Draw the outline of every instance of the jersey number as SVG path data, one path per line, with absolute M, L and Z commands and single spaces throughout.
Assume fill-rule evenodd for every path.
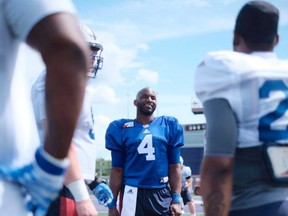
M 282 139 L 288 139 L 288 128 L 285 129 L 287 130 L 279 130 L 271 129 L 271 124 L 275 121 L 283 116 L 288 109 L 288 88 L 282 80 L 268 80 L 270 81 L 266 81 L 260 89 L 259 92 L 260 99 L 264 99 L 269 97 L 270 92 L 275 91 L 281 91 L 285 94 L 285 98 L 281 101 L 274 111 L 271 112 L 263 116 L 259 121 L 259 137 L 260 141 L 274 141 Z
M 139 154 L 146 154 L 146 160 L 149 161 L 155 160 L 155 148 L 153 147 L 152 134 L 149 134 L 144 137 L 144 138 L 141 142 L 137 149 Z

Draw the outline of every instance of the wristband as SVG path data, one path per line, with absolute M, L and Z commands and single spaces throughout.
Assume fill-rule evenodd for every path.
M 68 158 L 60 159 L 58 159 L 54 157 L 48 153 L 42 148 L 41 147 L 37 149 L 35 156 L 35 158 L 39 167 L 46 172 L 53 175 L 59 175 L 57 176 L 64 175 L 64 174 L 69 165 L 69 161 L 70 162 Z
M 86 200 L 90 198 L 89 194 L 84 181 L 83 179 L 79 179 L 79 180 L 74 181 L 65 186 L 69 189 L 73 196 L 75 201 L 78 202 L 83 201 L 81 200 Z
M 98 182 L 98 178 L 96 175 L 95 178 L 91 183 L 87 184 L 90 190 L 93 191 L 94 188 L 99 184 L 101 183 Z
M 180 194 L 176 194 L 176 193 L 172 195 L 172 203 L 176 203 L 180 204 L 182 199 Z
M 109 209 L 116 208 L 117 202 L 117 198 L 113 198 L 112 200 L 107 206 Z

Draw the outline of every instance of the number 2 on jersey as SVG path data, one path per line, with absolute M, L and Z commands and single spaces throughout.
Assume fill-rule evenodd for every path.
M 271 129 L 271 124 L 283 116 L 288 109 L 288 88 L 282 80 L 268 80 L 270 81 L 266 81 L 260 89 L 259 92 L 260 99 L 268 98 L 271 91 L 280 91 L 284 93 L 285 94 L 285 98 L 279 102 L 279 103 L 275 110 L 263 116 L 259 121 L 259 139 L 262 141 L 274 141 L 284 139 L 288 139 L 288 132 L 286 127 L 286 130 L 281 130 Z
M 153 147 L 152 134 L 147 134 L 143 139 L 137 149 L 139 154 L 147 154 L 146 156 L 146 160 L 149 161 L 155 160 L 155 148 Z

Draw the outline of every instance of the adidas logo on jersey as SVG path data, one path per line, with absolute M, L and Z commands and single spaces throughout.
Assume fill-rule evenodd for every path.
M 123 126 L 123 128 L 129 128 L 134 126 L 134 122 L 132 121 L 130 122 L 126 122 Z
M 127 191 L 127 194 L 133 194 L 133 190 L 131 189 Z
M 160 183 L 167 183 L 169 179 L 167 175 L 166 177 L 164 177 L 160 179 Z

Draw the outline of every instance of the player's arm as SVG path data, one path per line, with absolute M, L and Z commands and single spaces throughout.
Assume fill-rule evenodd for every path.
M 122 128 L 121 124 L 117 123 L 117 121 L 110 123 L 106 131 L 105 138 L 105 148 L 111 151 L 111 159 L 112 167 L 110 175 L 109 184 L 109 186 L 111 190 L 113 195 L 113 199 L 111 203 L 107 205 L 109 209 L 109 216 L 116 216 L 120 215 L 118 210 L 117 207 L 117 199 L 122 186 L 123 180 L 123 170 L 125 159 L 125 153 L 123 148 L 122 147 L 122 142 L 121 138 Z
M 117 200 L 117 198 L 121 189 L 122 185 L 123 172 L 123 168 L 121 167 L 112 167 L 110 176 L 109 185 L 110 188 L 112 192 L 113 196 L 113 198 Z
M 171 190 L 172 196 L 172 200 L 170 208 L 172 213 L 172 215 L 181 215 L 181 205 L 180 205 L 182 201 L 181 194 L 181 166 L 179 162 L 180 154 L 180 146 L 176 148 L 168 149 L 169 172 L 169 183 Z
M 76 209 L 77 213 L 79 216 L 90 215 L 98 215 L 98 213 L 91 199 L 89 194 L 80 169 L 79 162 L 77 154 L 75 145 L 72 143 L 69 150 L 68 155 L 69 161 L 70 159 L 70 164 L 65 176 L 65 180 L 64 182 L 65 186 L 69 189 L 73 196 L 76 203 Z M 46 118 L 41 120 L 42 127 L 46 132 L 47 130 L 47 122 Z
M 117 209 L 117 199 L 122 186 L 123 180 L 123 169 L 124 159 L 124 155 L 122 151 L 118 151 L 112 150 L 111 153 L 112 163 L 112 167 L 110 175 L 109 185 L 113 195 L 113 200 L 111 204 L 109 206 L 108 204 L 109 212 L 109 216 L 115 216 L 119 215 L 119 211 Z
M 79 216 L 90 215 L 98 215 L 98 213 L 91 199 L 86 186 L 85 182 L 81 173 L 80 167 L 75 145 L 72 143 L 69 150 L 68 157 L 69 158 L 71 162 L 66 174 L 64 183 L 67 188 L 69 189 L 73 196 L 76 203 L 76 209 L 77 213 Z
M 169 182 L 171 190 L 173 196 L 172 199 L 172 203 L 176 203 L 180 202 L 178 199 L 181 199 L 181 194 L 180 196 L 182 183 L 181 180 L 181 175 L 180 154 L 180 147 L 184 145 L 183 129 L 176 118 L 173 118 L 172 122 L 169 125 L 171 133 L 169 146 L 167 150 L 167 154 L 169 166 Z M 173 199 L 173 197 L 177 197 L 177 198 L 177 199 Z
M 89 50 L 79 29 L 77 21 L 73 15 L 62 13 L 59 13 L 49 16 L 43 19 L 33 27 L 28 36 L 27 43 L 40 52 L 47 69 L 46 84 L 46 106 L 48 125 L 47 135 L 44 146 L 45 151 L 56 158 L 62 159 L 67 156 L 74 131 L 82 105 L 86 81 L 86 73 L 88 69 Z
M 169 183 L 171 188 L 172 198 L 172 202 L 170 208 L 173 216 L 174 215 L 181 215 L 181 204 L 182 200 L 181 195 L 181 165 L 179 164 L 170 164 L 169 169 Z
M 237 140 L 237 122 L 229 104 L 225 99 L 215 99 L 214 100 L 210 100 L 204 103 L 204 111 L 207 123 L 206 136 L 207 142 L 205 150 L 205 155 L 202 163 L 201 172 L 201 192 L 206 216 L 228 215 L 230 204 L 232 191 L 233 165 L 233 156 L 235 151 Z
M 169 167 L 169 182 L 171 189 L 172 194 L 180 194 L 181 192 L 181 165 L 179 164 L 170 164 Z
M 109 205 L 108 206 L 109 210 L 108 215 L 111 216 L 118 216 L 120 215 L 118 210 L 117 209 L 117 199 L 122 186 L 123 170 L 123 168 L 121 167 L 112 167 L 110 176 L 109 185 L 113 195 L 113 200 L 111 204 Z

